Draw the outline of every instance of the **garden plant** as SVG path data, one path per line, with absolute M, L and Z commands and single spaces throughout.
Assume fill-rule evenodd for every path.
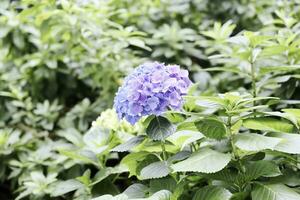
M 0 200 L 199 200 L 300 200 L 300 1 L 276 0 L 151 0 L 147 1 L 131 0 L 1 0 L 0 6 Z

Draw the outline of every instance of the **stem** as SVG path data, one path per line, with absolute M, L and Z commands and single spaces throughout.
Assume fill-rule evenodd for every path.
M 231 127 L 232 125 L 231 120 L 231 116 L 228 116 L 228 120 L 227 125 L 230 137 L 230 141 L 232 149 L 235 159 L 238 157 L 237 155 L 235 146 L 233 140 L 233 135 L 231 131 Z
M 194 153 L 197 149 L 195 144 L 193 143 L 195 142 L 191 143 L 191 146 Z
M 252 94 L 253 98 L 256 98 L 257 96 L 256 84 L 256 80 L 255 67 L 253 62 L 250 63 L 251 67 L 251 71 L 252 85 Z M 256 106 L 256 101 L 253 101 L 253 106 Z
M 119 178 L 120 174 L 118 174 L 113 178 L 112 183 L 116 183 L 114 182 Z
M 242 164 L 241 160 L 239 158 L 236 147 L 235 146 L 233 140 L 233 134 L 231 130 L 232 124 L 231 116 L 229 114 L 228 119 L 227 126 L 229 133 L 230 137 L 230 141 L 234 157 L 234 159 L 238 162 L 239 166 L 241 172 L 245 173 L 245 169 L 243 165 Z
M 167 153 L 165 149 L 165 142 L 163 139 L 161 142 L 162 153 L 163 155 L 163 160 L 166 161 L 167 159 Z

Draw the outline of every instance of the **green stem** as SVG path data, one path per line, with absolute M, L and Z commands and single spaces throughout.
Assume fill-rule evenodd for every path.
M 116 183 L 114 182 L 119 178 L 120 174 L 118 174 L 113 178 L 112 183 Z
M 238 155 L 237 150 L 234 144 L 233 137 L 234 135 L 231 130 L 232 124 L 232 118 L 229 114 L 228 119 L 227 126 L 229 133 L 230 137 L 230 141 L 234 157 L 234 159 L 238 162 L 240 170 L 241 171 L 244 173 L 245 173 L 245 169 Z
M 230 141 L 232 149 L 235 159 L 237 158 L 237 155 L 235 146 L 233 140 L 233 135 L 231 130 L 232 124 L 231 120 L 231 116 L 228 116 L 227 128 L 228 128 L 230 139 Z
M 165 142 L 163 139 L 161 142 L 162 153 L 163 155 L 163 160 L 166 161 L 167 159 L 167 153 L 165 147 Z
M 193 143 L 191 143 L 191 146 L 194 153 L 197 149 L 195 144 Z
M 251 64 L 251 70 L 252 86 L 252 94 L 253 98 L 256 98 L 257 96 L 256 82 L 256 78 L 255 67 L 253 62 L 249 63 Z M 256 106 L 256 101 L 253 101 L 253 106 Z

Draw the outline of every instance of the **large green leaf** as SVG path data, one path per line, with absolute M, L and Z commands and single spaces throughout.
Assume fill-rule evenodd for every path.
M 177 153 L 169 158 L 168 159 L 167 161 L 171 163 L 174 162 L 183 160 L 187 158 L 191 155 L 191 152 L 189 151 L 181 151 Z
M 148 179 L 159 178 L 167 176 L 169 174 L 170 170 L 167 162 L 163 161 L 159 161 L 150 164 L 143 168 L 140 173 L 140 177 L 143 179 Z
M 111 195 L 104 195 L 97 197 L 90 200 L 115 200 L 113 196 Z
M 196 126 L 199 131 L 207 137 L 215 139 L 223 139 L 227 132 L 226 127 L 221 121 L 214 119 L 203 119 L 196 122 L 195 123 Z
M 287 122 L 289 121 L 292 124 L 297 128 L 299 128 L 297 117 L 290 113 L 284 112 L 272 111 L 274 112 L 263 112 L 264 114 L 272 116 L 279 117 L 283 119 Z M 295 129 L 294 131 L 296 131 Z
M 135 184 L 134 184 L 128 187 L 123 193 L 124 194 L 130 198 L 143 198 L 148 191 L 148 189 L 145 185 L 137 183 Z
M 266 136 L 253 133 L 241 133 L 243 134 L 239 134 L 235 135 L 234 139 L 234 143 L 239 149 L 247 151 L 259 151 L 269 149 L 273 150 L 274 148 L 283 140 L 279 138 L 269 137 Z
M 225 108 L 227 106 L 228 102 L 227 100 L 219 97 L 209 96 L 186 96 L 183 98 L 187 99 L 191 99 L 196 100 L 196 104 L 204 105 L 202 106 L 206 108 L 211 108 L 221 107 Z M 209 70 L 208 68 L 207 70 Z
M 55 183 L 55 185 L 52 192 L 51 191 L 51 196 L 53 197 L 57 197 L 65 194 L 70 192 L 84 187 L 84 185 L 78 181 L 73 179 L 70 179 L 70 180 L 58 182 L 59 183 Z
M 277 145 L 275 146 L 274 150 L 275 150 L 287 153 L 294 154 L 300 154 L 300 135 L 298 134 L 279 133 L 270 133 L 269 136 L 270 136 L 282 139 L 281 140 L 281 142 Z
M 168 138 L 167 140 L 171 142 L 178 147 L 182 149 L 189 144 L 198 140 L 199 140 L 205 136 L 198 131 L 185 130 L 181 130 L 176 132 L 169 137 Z
M 184 193 L 187 187 L 188 183 L 188 182 L 183 179 L 183 181 L 182 179 L 179 183 L 178 181 L 177 184 L 173 192 L 172 193 L 170 200 L 178 200 L 180 196 Z
M 227 189 L 217 186 L 206 186 L 197 191 L 193 198 L 193 200 L 228 200 L 231 198 L 232 194 Z
M 290 133 L 294 132 L 295 127 L 292 124 L 285 120 L 280 120 L 275 118 L 269 117 L 257 117 L 255 118 L 250 118 L 243 120 L 243 126 L 250 129 L 257 130 L 268 131 L 279 132 L 283 132 Z
M 97 154 L 103 153 L 108 147 L 108 144 L 110 136 L 111 136 L 109 130 L 107 129 L 103 129 L 102 127 L 95 125 L 96 126 L 92 126 L 87 133 L 83 136 L 83 140 L 86 145 L 86 148 L 91 151 Z
M 300 200 L 300 195 L 292 189 L 282 184 L 257 184 L 251 194 L 253 200 Z
M 93 183 L 92 181 L 91 185 L 94 185 L 102 181 L 109 176 L 113 174 L 120 174 L 126 172 L 128 172 L 128 167 L 125 165 L 122 164 L 118 165 L 114 167 L 108 167 L 100 169 L 93 179 Z
M 281 172 L 278 165 L 277 165 L 273 162 L 265 160 L 261 160 L 259 161 L 254 161 L 245 165 L 246 171 L 244 174 L 240 175 L 242 177 L 244 182 L 254 180 L 260 177 L 273 177 L 281 175 Z
M 161 116 L 157 116 L 153 118 L 149 124 L 146 130 L 147 135 L 152 139 L 155 140 L 163 140 L 175 132 L 175 126 L 166 118 Z
M 223 169 L 223 170 L 216 173 L 210 174 L 204 174 L 204 176 L 212 180 L 218 180 L 226 182 L 232 184 L 236 184 L 241 186 L 250 181 L 253 180 L 257 179 L 261 177 L 273 177 L 281 175 L 281 172 L 278 166 L 273 162 L 265 160 L 261 160 L 259 161 L 255 161 L 249 162 L 244 164 L 245 170 L 243 173 L 233 169 Z
M 214 173 L 221 170 L 229 163 L 231 159 L 231 155 L 229 154 L 220 153 L 220 152 L 208 148 L 204 148 L 194 153 L 188 158 L 175 164 L 171 165 L 171 167 L 174 171 L 175 172 L 197 172 L 210 173 Z
M 273 177 L 281 175 L 281 172 L 279 168 L 276 164 L 271 161 L 263 160 L 259 160 L 261 161 L 255 161 L 244 163 L 244 172 L 239 172 L 235 169 L 229 168 L 224 169 L 216 173 L 210 174 L 201 174 L 205 177 L 213 181 L 218 180 L 235 186 L 242 187 L 246 184 L 253 180 L 264 177 Z
M 223 181 L 229 183 L 235 183 L 237 180 L 238 173 L 237 170 L 229 168 L 226 168 L 218 172 L 209 174 L 201 174 L 204 176 L 208 178 L 208 179 L 215 180 Z
M 247 198 L 249 195 L 249 193 L 247 192 L 238 192 L 240 193 L 235 193 L 231 196 L 230 200 L 247 200 Z
M 284 112 L 292 115 L 296 117 L 298 121 L 299 124 L 300 120 L 300 109 L 282 109 L 283 112 L 284 110 Z
M 300 109 L 283 109 L 282 111 L 291 116 L 292 117 L 294 117 L 296 119 L 298 127 L 300 126 Z
M 247 75 L 249 74 L 245 73 L 238 68 L 234 66 L 234 67 L 229 66 L 227 67 L 213 67 L 207 68 L 204 70 L 209 71 L 219 71 L 230 72 L 244 75 L 245 76 L 249 76 Z M 212 58 L 211 56 L 210 58 Z
M 85 163 L 91 163 L 97 166 L 99 166 L 97 157 L 94 152 L 88 150 L 76 149 L 59 149 L 59 153 L 68 157 L 76 161 L 79 161 Z
M 103 195 L 99 197 L 91 199 L 92 200 L 129 200 L 129 199 L 125 194 L 120 194 L 116 196 L 108 195 Z M 130 200 L 134 200 L 132 199 L 130 199 Z
M 177 183 L 173 177 L 169 176 L 163 178 L 150 180 L 150 193 L 154 193 L 161 190 L 165 190 L 172 191 L 176 189 L 177 187 Z
M 171 195 L 171 192 L 167 190 L 162 190 L 155 193 L 149 197 L 144 197 L 132 198 L 128 197 L 125 193 L 120 194 L 116 196 L 108 195 L 104 195 L 91 199 L 92 200 L 169 200 Z
M 135 152 L 137 153 L 133 153 L 129 154 L 122 159 L 121 164 L 122 164 L 128 167 L 129 171 L 129 176 L 137 175 L 137 173 L 138 163 L 143 160 L 144 160 L 147 155 L 149 155 L 149 153 L 147 152 Z
M 269 73 L 271 72 L 280 73 L 287 72 L 291 71 L 298 70 L 300 69 L 300 66 L 298 65 L 290 65 L 288 66 L 281 66 L 269 67 L 271 66 L 265 67 L 260 67 L 260 75 L 264 75 Z
M 137 136 L 130 139 L 124 143 L 117 146 L 110 151 L 123 152 L 128 151 L 132 149 L 134 147 L 141 143 L 145 138 L 145 136 L 141 135 L 139 136 Z
M 167 190 L 163 190 L 159 191 L 155 193 L 151 196 L 147 198 L 139 199 L 130 199 L 133 200 L 169 200 L 171 195 L 171 192 Z

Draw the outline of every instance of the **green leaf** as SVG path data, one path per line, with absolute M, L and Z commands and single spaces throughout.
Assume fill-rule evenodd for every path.
M 206 177 L 212 180 L 218 180 L 223 181 L 230 184 L 235 184 L 241 186 L 250 181 L 257 179 L 261 177 L 273 177 L 281 175 L 281 172 L 279 168 L 274 162 L 265 160 L 261 160 L 259 161 L 254 161 L 248 162 L 244 164 L 245 168 L 245 172 L 239 172 L 236 170 L 227 168 L 220 171 L 216 173 L 210 174 L 202 174 Z
M 202 120 L 195 122 L 195 125 L 199 131 L 207 137 L 215 139 L 221 139 L 225 137 L 227 133 L 226 126 L 222 122 L 215 119 L 202 119 Z
M 284 113 L 276 111 L 277 112 L 263 112 L 263 113 L 268 115 L 282 118 L 289 121 L 290 122 L 296 127 L 299 128 L 298 123 L 297 117 L 293 115 L 288 113 Z M 295 129 L 294 131 L 296 131 Z
M 165 190 L 172 191 L 176 189 L 177 185 L 177 184 L 174 178 L 170 177 L 167 177 L 159 179 L 154 179 L 150 181 L 150 193 L 154 193 L 161 190 Z
M 281 110 L 289 114 L 293 115 L 300 120 L 300 109 L 283 109 Z
M 272 179 L 275 183 L 279 183 L 289 186 L 293 187 L 300 186 L 300 174 L 298 173 L 294 173 L 296 172 L 291 169 L 286 169 L 285 171 L 284 169 L 283 175 Z
M 181 195 L 185 192 L 186 187 L 188 183 L 189 182 L 187 182 L 183 180 L 178 183 L 177 184 L 175 189 L 172 193 L 171 198 L 170 200 L 178 200 Z
M 231 198 L 232 194 L 226 189 L 219 186 L 206 186 L 197 191 L 193 198 L 193 200 L 228 200 Z
M 188 158 L 175 164 L 171 165 L 171 167 L 174 171 L 175 172 L 195 172 L 210 173 L 214 173 L 221 170 L 229 163 L 231 159 L 231 155 L 218 152 L 219 151 L 212 150 L 208 148 L 204 148 L 194 153 Z
M 266 100 L 280 100 L 279 98 L 275 97 L 257 97 L 253 98 L 245 98 L 238 101 L 237 103 L 239 107 L 246 106 L 248 104 L 259 101 Z
M 182 131 L 197 131 L 198 133 L 198 130 L 195 125 L 194 122 L 195 121 L 189 121 L 187 120 L 183 122 L 178 124 L 177 126 L 177 130 L 176 130 L 177 132 Z
M 237 109 L 231 111 L 227 111 L 226 113 L 231 114 L 237 114 L 245 112 L 249 112 L 250 111 L 264 109 L 269 107 L 266 105 L 260 105 L 258 106 L 254 106 L 245 108 Z
M 122 159 L 121 164 L 126 165 L 128 167 L 129 171 L 129 177 L 135 175 L 137 175 L 137 171 L 138 163 L 139 162 L 145 159 L 146 156 L 150 154 L 147 152 L 137 152 L 135 153 L 131 153 L 126 156 Z
M 62 130 L 59 131 L 55 134 L 59 135 L 59 136 L 64 138 L 72 143 L 78 147 L 82 147 L 84 144 L 83 142 L 81 133 L 76 129 L 72 127 L 73 128 L 68 128 L 62 131 Z
M 126 142 L 117 146 L 110 151 L 120 152 L 123 152 L 131 150 L 131 149 L 141 143 L 145 138 L 145 136 L 139 135 L 141 136 L 137 136 L 130 139 Z
M 171 124 L 171 122 L 167 119 L 165 117 L 159 116 L 157 116 L 153 118 L 149 124 L 146 130 L 147 135 L 152 139 L 155 140 L 163 140 L 174 133 L 175 131 L 175 126 Z
M 252 199 L 259 200 L 300 200 L 300 195 L 292 189 L 282 184 L 268 184 L 270 185 L 264 184 L 266 185 L 261 184 L 257 184 L 251 194 L 252 198 Z
M 163 161 L 158 161 L 160 162 L 155 162 L 143 168 L 140 173 L 140 177 L 143 179 L 151 179 L 164 177 L 168 175 L 170 171 L 167 162 Z
M 76 180 L 80 181 L 80 182 L 86 186 L 88 186 L 91 182 L 91 173 L 90 169 L 87 169 L 82 176 L 77 177 Z
M 254 161 L 245 165 L 246 170 L 245 174 L 242 175 L 244 183 L 249 181 L 254 180 L 262 176 L 265 177 L 275 177 L 281 175 L 281 172 L 278 165 L 277 166 L 274 162 L 265 160 L 262 160 L 258 161 Z
M 250 76 L 246 73 L 245 73 L 238 68 L 234 66 L 235 67 L 211 67 L 204 70 L 207 71 L 219 71 L 230 72 L 238 74 L 245 76 Z
M 283 109 L 281 110 L 288 114 L 296 118 L 298 125 L 299 127 L 300 125 L 300 109 Z
M 281 142 L 277 145 L 275 146 L 274 150 L 275 150 L 287 153 L 294 154 L 300 154 L 300 135 L 298 134 L 279 133 L 271 133 L 267 135 L 274 137 L 282 139 L 281 140 Z
M 245 36 L 249 39 L 250 43 L 250 44 L 254 49 L 257 45 L 261 45 L 265 43 L 269 40 L 273 38 L 272 36 L 259 35 L 253 32 L 247 31 L 244 32 L 244 36 Z
M 20 32 L 22 31 L 16 30 L 13 32 L 13 41 L 14 45 L 15 45 L 20 49 L 24 49 L 26 44 L 25 45 L 25 40 L 24 35 Z
M 208 178 L 209 179 L 214 180 L 218 180 L 223 181 L 229 183 L 234 183 L 238 180 L 237 179 L 238 174 L 236 170 L 232 169 L 230 169 L 226 168 L 218 172 L 209 174 L 202 174 L 203 176 Z
M 149 197 L 144 199 L 145 200 L 169 200 L 171 195 L 171 192 L 167 190 L 162 190 L 160 191 L 159 191 L 153 194 L 153 195 Z M 137 199 L 135 200 L 139 200 L 139 199 Z M 143 200 L 141 198 L 140 200 Z
M 102 196 L 101 196 L 91 199 L 92 200 L 114 200 L 113 196 L 111 195 L 104 195 Z
M 80 161 L 84 163 L 89 163 L 93 164 L 97 166 L 99 165 L 98 163 L 98 159 L 94 152 L 88 150 L 72 149 L 61 149 L 60 148 L 59 153 L 77 161 Z
M 227 42 L 243 46 L 248 46 L 250 41 L 249 40 L 247 37 L 239 35 L 235 36 L 234 36 L 227 39 Z
M 124 194 L 120 194 L 116 196 L 113 196 L 109 194 L 105 194 L 107 195 L 102 195 L 102 196 L 91 199 L 92 200 L 129 200 L 127 196 Z
M 191 152 L 189 151 L 181 151 L 177 153 L 169 158 L 168 159 L 167 161 L 171 163 L 172 162 L 179 161 L 183 160 L 187 158 L 191 155 Z
M 148 191 L 148 189 L 145 185 L 136 183 L 137 184 L 134 184 L 128 187 L 123 193 L 124 194 L 130 198 L 143 198 Z
M 89 150 L 95 152 L 93 153 L 99 154 L 103 152 L 108 148 L 108 144 L 110 136 L 110 133 L 108 129 L 104 129 L 101 127 L 97 125 L 95 125 L 90 128 L 87 133 L 83 136 L 83 140 Z
M 290 123 L 287 121 L 285 121 L 270 117 L 258 117 L 254 118 L 250 118 L 243 120 L 243 126 L 250 129 L 257 130 L 268 131 L 277 132 L 281 132 L 292 133 L 294 130 L 294 126 Z
M 238 134 L 234 136 L 234 143 L 239 149 L 247 151 L 259 151 L 269 149 L 273 150 L 282 140 L 278 138 L 270 137 L 253 133 L 241 133 L 243 134 Z
M 144 41 L 138 38 L 131 38 L 128 40 L 129 44 L 134 46 L 139 47 L 148 51 L 151 51 L 151 48 L 147 46 L 146 45 Z
M 247 192 L 238 192 L 240 193 L 235 193 L 231 196 L 230 200 L 246 200 L 249 195 L 249 193 Z
M 70 180 L 58 182 L 59 183 L 55 183 L 55 185 L 52 191 L 51 192 L 51 197 L 56 197 L 61 196 L 65 194 L 78 189 L 83 188 L 83 184 L 76 180 L 72 179 L 70 179 Z
M 287 50 L 287 47 L 283 45 L 275 45 L 273 46 L 265 47 L 262 52 L 261 55 L 263 57 L 267 57 L 272 56 L 278 54 L 280 54 Z
M 213 108 L 217 107 L 221 107 L 225 108 L 226 107 L 228 103 L 227 100 L 219 97 L 209 96 L 184 96 L 185 99 L 190 99 L 195 100 L 197 104 L 203 105 L 207 106 L 207 104 L 209 108 L 213 107 Z
M 125 165 L 121 164 L 119 165 L 118 165 L 114 167 L 108 167 L 100 169 L 93 179 L 93 182 L 89 185 L 94 185 L 102 181 L 109 176 L 113 174 L 122 174 L 120 173 L 128 172 L 128 167 Z
M 187 145 L 204 137 L 204 135 L 197 131 L 183 130 L 181 131 L 177 131 L 169 137 L 168 138 L 167 140 L 171 142 L 178 147 L 180 147 L 182 149 Z
M 284 66 L 268 67 L 260 67 L 260 73 L 258 74 L 263 75 L 268 74 L 273 72 L 278 73 L 282 73 L 291 71 L 298 70 L 300 69 L 300 65 L 291 65 L 289 66 Z

